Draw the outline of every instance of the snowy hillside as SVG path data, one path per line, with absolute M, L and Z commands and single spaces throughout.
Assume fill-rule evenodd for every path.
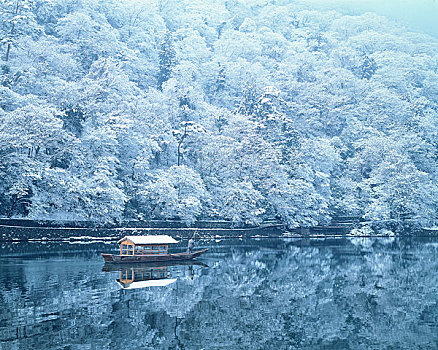
M 438 200 L 438 39 L 411 31 L 372 12 L 359 16 L 348 16 L 335 11 L 317 10 L 288 1 L 220 0 L 95 1 L 89 0 L 0 0 L 1 63 L 0 68 L 0 216 L 25 216 L 34 218 L 108 220 L 127 218 L 179 218 L 191 224 L 199 217 L 227 218 L 237 223 L 258 223 L 267 218 L 277 217 L 291 227 L 325 224 L 335 214 L 359 216 L 369 220 L 413 220 L 423 225 L 433 225 L 437 216 Z

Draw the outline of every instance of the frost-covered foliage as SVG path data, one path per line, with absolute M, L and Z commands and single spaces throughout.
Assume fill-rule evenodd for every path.
M 438 64 L 438 39 L 411 32 L 377 15 L 345 16 L 334 11 L 325 12 L 286 2 L 161 0 L 136 1 L 0 0 L 1 57 L 0 91 L 0 215 L 102 220 L 106 221 L 125 218 L 176 218 L 191 223 L 204 216 L 228 218 L 239 224 L 250 223 L 257 224 L 268 218 L 278 218 L 292 227 L 321 224 L 338 214 L 356 215 L 367 219 L 396 221 L 408 219 L 429 225 L 437 216 Z
M 159 171 L 149 185 L 145 186 L 143 191 L 139 193 L 144 207 L 142 211 L 158 218 L 178 218 L 192 225 L 202 212 L 203 205 L 206 199 L 206 191 L 203 181 L 198 173 L 189 167 L 183 166 L 173 166 L 166 170 Z

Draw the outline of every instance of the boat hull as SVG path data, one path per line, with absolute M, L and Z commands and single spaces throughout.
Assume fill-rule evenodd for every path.
M 181 253 L 161 255 L 132 255 L 134 256 L 126 255 L 106 254 L 102 253 L 101 255 L 106 263 L 138 263 L 157 262 L 180 261 L 184 261 L 191 260 L 195 258 L 209 250 L 204 248 L 203 250 L 195 251 L 191 253 Z
M 112 261 L 110 262 L 106 262 L 102 268 L 102 272 L 117 272 L 124 268 L 131 267 L 141 269 L 149 269 L 167 267 L 186 265 L 189 266 L 193 266 L 210 267 L 201 261 L 192 259 L 192 260 L 171 261 L 157 262 L 145 262 L 139 263 L 137 262 L 133 264 L 127 263 L 116 263 Z

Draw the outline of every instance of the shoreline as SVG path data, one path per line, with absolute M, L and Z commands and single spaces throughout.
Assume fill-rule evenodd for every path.
M 90 231 L 89 229 L 73 229 L 83 231 L 85 235 L 69 235 L 73 232 L 71 228 L 58 229 L 50 228 L 19 228 L 20 233 L 15 229 L 7 234 L 4 233 L 4 227 L 0 225 L 0 243 L 19 243 L 28 242 L 32 243 L 43 242 L 65 242 L 76 243 L 113 242 L 118 240 L 122 237 L 129 231 L 130 234 L 143 234 L 146 232 L 150 234 L 166 234 L 171 235 L 181 240 L 188 239 L 192 233 L 197 232 L 199 239 L 210 240 L 235 239 L 241 239 L 245 238 L 260 239 L 280 238 L 289 239 L 317 239 L 340 238 L 384 238 L 409 236 L 424 237 L 438 237 L 438 231 L 423 230 L 407 235 L 391 233 L 378 233 L 374 234 L 366 233 L 336 232 L 310 232 L 302 233 L 294 231 L 283 231 L 272 229 L 201 229 L 197 228 L 175 229 L 164 229 L 158 230 L 154 228 L 144 228 L 128 230 L 121 228 L 113 229 L 98 229 Z M 36 229 L 39 232 L 38 237 L 28 235 L 30 230 L 33 234 Z M 41 234 L 43 230 L 47 234 Z
M 278 221 L 267 221 L 258 226 L 233 227 L 233 223 L 223 220 L 201 220 L 192 227 L 188 227 L 184 223 L 177 221 L 154 220 L 150 221 L 126 221 L 117 225 L 99 226 L 92 222 L 79 222 L 74 225 L 64 226 L 73 222 L 53 222 L 24 219 L 10 219 L 0 218 L 0 242 L 86 242 L 91 241 L 110 242 L 120 239 L 123 235 L 166 234 L 182 239 L 186 239 L 196 232 L 200 238 L 211 239 L 242 238 L 326 238 L 349 237 L 396 237 L 406 235 L 410 235 L 429 237 L 438 237 L 438 229 L 434 228 L 410 229 L 405 235 L 398 230 L 394 232 L 390 230 L 364 230 L 369 223 L 354 220 L 336 221 L 329 225 L 290 229 Z M 373 223 L 378 226 L 383 223 Z

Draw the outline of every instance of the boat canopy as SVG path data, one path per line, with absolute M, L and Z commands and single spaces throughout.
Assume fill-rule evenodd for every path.
M 134 245 L 157 245 L 161 244 L 163 245 L 177 243 L 179 242 L 170 236 L 166 235 L 147 235 L 145 236 L 126 236 L 119 240 L 118 242 L 119 244 L 127 240 L 131 241 Z

